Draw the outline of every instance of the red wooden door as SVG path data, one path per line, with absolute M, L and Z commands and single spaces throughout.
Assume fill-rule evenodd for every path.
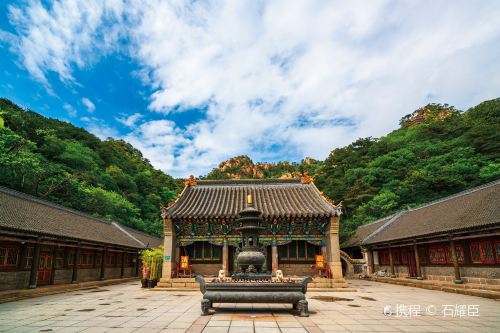
M 415 257 L 413 251 L 408 251 L 407 253 L 409 272 L 409 276 L 412 277 L 416 277 L 417 275 L 417 271 Z
M 46 252 L 41 252 L 40 254 L 40 258 L 38 270 L 37 285 L 46 285 L 50 284 L 52 271 L 52 262 L 53 258 L 52 253 Z

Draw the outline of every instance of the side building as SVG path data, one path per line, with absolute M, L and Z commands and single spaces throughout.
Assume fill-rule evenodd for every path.
M 15 191 L 4 187 L 0 187 L 0 290 L 24 289 L 47 285 L 64 284 L 139 276 L 139 250 L 146 248 L 156 247 L 162 244 L 162 240 L 130 228 L 43 200 L 39 198 Z
M 458 284 L 463 283 L 500 284 L 500 181 L 495 181 L 439 200 L 413 208 L 408 209 L 398 213 L 359 227 L 353 237 L 343 244 L 343 250 L 355 259 L 364 257 L 369 274 L 386 269 L 388 276 L 449 281 L 454 281 Z
M 194 274 L 217 276 L 219 270 L 224 270 L 229 273 L 238 272 L 237 251 L 241 246 L 241 237 L 237 231 L 236 218 L 246 204 L 247 195 L 252 195 L 256 209 L 261 210 L 264 224 L 259 238 L 266 258 L 265 270 L 270 271 L 282 270 L 286 275 L 311 275 L 316 255 L 323 255 L 334 279 L 342 279 L 338 233 L 340 206 L 336 206 L 322 195 L 309 177 L 305 176 L 300 179 L 274 179 L 254 180 L 250 179 L 232 180 L 187 180 L 183 191 L 175 203 L 163 209 L 165 245 L 165 258 L 162 281 L 164 282 L 175 276 L 175 268 L 179 266 L 179 256 L 188 256 Z

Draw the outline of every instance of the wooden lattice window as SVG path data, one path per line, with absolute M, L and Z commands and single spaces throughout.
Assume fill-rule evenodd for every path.
M 465 260 L 463 248 L 462 244 L 455 243 L 455 249 L 458 263 L 460 264 L 464 264 L 465 262 Z M 453 264 L 453 262 L 451 250 L 451 245 L 447 246 L 447 263 Z
M 314 262 L 315 258 L 315 255 L 320 254 L 320 248 L 315 245 L 303 240 L 294 240 L 287 244 L 278 246 L 278 251 L 279 259 L 285 261 L 309 261 Z
M 222 256 L 221 246 L 215 245 L 207 241 L 198 241 L 186 247 L 187 252 L 189 256 L 192 260 L 215 261 L 220 260 Z
M 483 263 L 488 264 L 494 264 L 495 262 L 495 256 L 492 244 L 490 241 L 482 241 L 481 244 L 481 258 Z
M 470 245 L 470 254 L 472 263 L 481 263 L 481 257 L 480 242 L 471 242 Z
M 31 246 L 27 248 L 26 255 L 24 262 L 24 268 L 27 269 L 31 268 L 33 260 L 34 251 L 34 247 Z
M 14 268 L 17 266 L 19 257 L 19 248 L 15 247 L 4 247 L 0 248 L 0 268 Z
M 78 263 L 79 267 L 83 267 L 85 268 L 92 267 L 93 263 L 93 252 L 87 251 L 83 251 L 85 252 L 81 252 L 79 256 L 79 261 Z
M 447 251 L 446 247 L 443 245 L 433 245 L 429 247 L 429 260 L 431 264 L 445 264 L 447 263 L 447 259 L 446 255 Z
M 117 262 L 117 253 L 115 252 L 108 252 L 106 256 L 106 266 L 111 267 L 115 267 Z
M 124 253 L 117 253 L 116 260 L 116 262 L 117 266 L 121 266 L 123 257 L 122 258 L 123 254 Z
M 71 250 L 68 252 L 67 263 L 67 267 L 73 267 L 75 262 L 75 257 L 74 259 L 75 254 L 75 250 Z
M 56 249 L 55 256 L 55 267 L 56 269 L 60 269 L 64 267 L 64 249 Z
M 102 261 L 102 251 L 99 251 L 95 253 L 95 267 L 101 267 Z
M 471 242 L 470 245 L 471 260 L 473 263 L 488 264 L 495 264 L 495 251 L 491 241 L 477 241 L 475 242 Z

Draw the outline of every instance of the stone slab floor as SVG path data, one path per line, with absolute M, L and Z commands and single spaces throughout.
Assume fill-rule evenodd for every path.
M 257 304 L 222 304 L 211 316 L 200 316 L 200 305 L 201 293 L 190 291 L 151 291 L 139 289 L 139 283 L 129 283 L 30 299 L 0 304 L 0 331 L 5 332 L 137 332 L 248 333 L 387 332 L 500 332 L 500 301 L 429 290 L 365 281 L 350 281 L 359 291 L 350 293 L 308 292 L 310 317 L 301 318 L 292 314 L 290 305 Z M 388 315 L 384 316 L 384 306 Z M 345 299 L 336 299 L 331 296 Z

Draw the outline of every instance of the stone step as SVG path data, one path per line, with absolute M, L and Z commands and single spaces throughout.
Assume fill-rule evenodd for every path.
M 493 299 L 500 300 L 500 292 L 496 291 L 479 289 L 465 289 L 449 287 L 442 287 L 440 290 L 444 291 L 449 292 L 457 293 L 466 295 L 475 296 Z
M 171 280 L 175 282 L 196 282 L 195 278 L 172 278 Z
M 471 284 L 456 284 L 446 283 L 441 281 L 425 280 L 424 281 L 420 280 L 407 279 L 393 278 L 371 277 L 370 279 L 373 281 L 421 288 L 426 289 L 457 293 L 467 295 L 489 298 L 494 299 L 500 299 L 500 291 L 495 289 L 486 289 L 483 285 Z
M 169 282 L 158 282 L 157 286 L 163 288 L 171 288 L 169 287 L 178 288 L 199 288 L 199 284 L 196 282 L 179 282 L 175 280 L 173 280 Z
M 492 285 L 471 283 L 455 284 L 449 281 L 433 280 L 420 280 L 405 278 L 391 278 L 391 280 L 395 281 L 402 284 L 423 285 L 433 285 L 446 286 L 450 286 L 454 288 L 465 289 L 476 289 L 483 290 L 500 291 L 500 285 L 495 285 L 497 284 Z M 385 277 L 371 277 L 373 279 L 389 279 Z
M 171 281 L 182 282 L 196 282 L 195 278 L 169 278 L 171 279 L 164 278 L 160 278 L 160 282 L 167 282 Z

